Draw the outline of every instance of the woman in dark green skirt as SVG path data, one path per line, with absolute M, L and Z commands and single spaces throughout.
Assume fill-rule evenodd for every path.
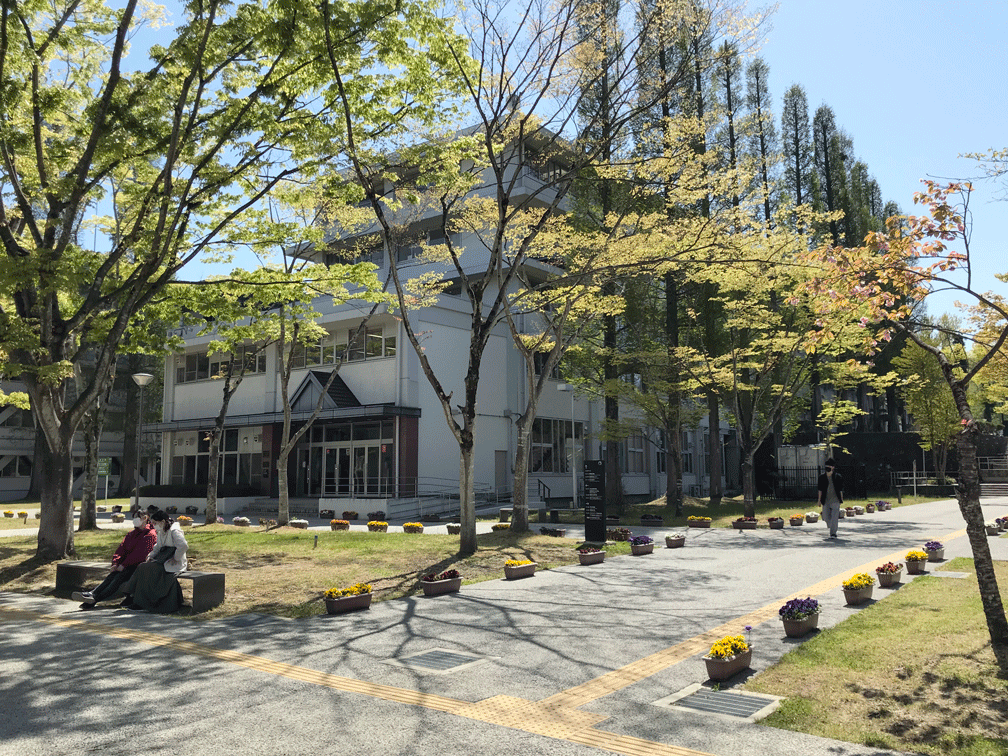
M 163 511 L 157 511 L 151 519 L 157 534 L 157 543 L 145 562 L 139 565 L 130 580 L 124 584 L 123 589 L 127 595 L 121 606 L 160 613 L 176 612 L 182 605 L 182 592 L 176 576 L 187 568 L 187 554 L 188 545 L 180 526 Z

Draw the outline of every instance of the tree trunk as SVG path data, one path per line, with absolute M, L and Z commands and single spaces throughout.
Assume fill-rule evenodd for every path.
M 83 431 L 85 447 L 84 470 L 84 479 L 82 489 L 82 497 L 78 531 L 97 530 L 96 513 L 96 492 L 97 488 L 98 448 L 100 440 L 101 430 L 99 419 L 93 416 L 99 411 L 96 407 L 83 422 Z
M 474 478 L 475 472 L 475 467 L 473 437 L 473 429 L 470 423 L 463 430 L 463 442 L 460 446 L 460 483 L 459 487 L 460 499 L 460 543 L 459 554 L 464 555 L 470 555 L 475 553 L 477 549 L 475 522 Z
M 666 436 L 666 506 L 671 502 L 674 506 L 674 512 L 677 517 L 682 514 L 683 498 L 682 469 L 681 436 L 679 423 L 675 422 L 671 428 L 665 428 Z M 675 415 L 678 419 L 678 410 Z
M 49 448 L 44 434 L 40 426 L 36 425 L 35 430 L 33 460 L 29 490 L 26 498 L 29 500 L 41 500 L 41 489 L 42 481 L 45 476 L 45 470 L 41 463 L 44 453 Z
M 70 450 L 70 442 L 66 442 L 59 453 L 53 453 L 49 448 L 49 443 L 43 444 L 43 452 L 36 462 L 45 472 L 40 481 L 41 497 L 41 515 L 38 534 L 36 555 L 46 561 L 55 561 L 74 555 L 73 514 L 71 490 L 73 479 L 72 456 Z
M 208 466 L 208 479 L 206 492 L 205 521 L 207 525 L 216 523 L 217 515 L 217 486 L 219 478 L 220 450 L 222 435 L 222 428 L 216 426 L 211 432 Z
M 742 468 L 744 503 L 744 513 L 746 517 L 755 517 L 755 488 L 754 465 L 754 450 L 743 450 Z
M 517 532 L 527 532 L 529 528 L 528 493 L 529 437 L 529 433 L 523 416 L 516 422 L 517 436 L 517 443 L 515 459 L 514 476 L 513 510 L 511 524 L 511 530 Z
M 281 449 L 277 463 L 278 467 L 277 471 L 278 487 L 278 517 L 277 521 L 278 525 L 286 525 L 289 521 L 288 473 L 287 468 L 287 461 L 289 453 Z
M 717 395 L 713 392 L 708 393 L 709 429 L 710 479 L 710 499 L 712 506 L 720 506 L 723 492 L 721 479 L 722 473 L 720 442 L 720 420 L 719 403 Z
M 983 515 L 979 500 L 980 486 L 975 437 L 979 435 L 979 430 L 973 421 L 963 387 L 954 386 L 953 390 L 960 413 L 966 424 L 958 437 L 958 445 L 960 467 L 957 492 L 959 507 L 964 520 L 974 559 L 977 582 L 994 654 L 1002 674 L 1008 673 L 1008 624 L 1001 599 L 985 529 Z

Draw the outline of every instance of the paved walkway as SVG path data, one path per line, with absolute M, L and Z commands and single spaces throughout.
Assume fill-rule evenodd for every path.
M 720 717 L 704 716 L 661 702 L 670 695 L 707 678 L 700 657 L 714 640 L 752 625 L 753 670 L 765 669 L 797 642 L 783 637 L 776 610 L 788 597 L 814 595 L 822 602 L 821 628 L 831 626 L 859 610 L 844 606 L 840 583 L 934 537 L 947 543 L 946 558 L 970 554 L 956 503 L 945 500 L 842 521 L 839 541 L 828 541 L 822 524 L 774 531 L 689 530 L 685 549 L 657 549 L 652 556 L 608 558 L 602 566 L 553 569 L 522 581 L 489 581 L 465 586 L 457 595 L 378 602 L 366 613 L 292 621 L 256 614 L 199 623 L 108 608 L 84 613 L 68 600 L 0 593 L 0 753 L 4 755 L 100 753 L 272 754 L 319 753 L 410 754 L 596 754 L 603 753 L 740 756 L 775 754 L 875 754 L 887 752 Z M 412 657 L 439 649 L 465 663 L 443 673 L 410 665 Z M 984 501 L 987 518 L 1008 514 L 1008 499 Z M 1008 559 L 1008 539 L 989 539 L 997 559 Z M 876 588 L 880 601 L 889 590 Z

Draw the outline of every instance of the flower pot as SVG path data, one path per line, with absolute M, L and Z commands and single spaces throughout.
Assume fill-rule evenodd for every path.
M 650 525 L 659 526 L 663 524 L 663 518 L 659 516 L 645 516 L 640 517 L 640 524 L 643 526 L 648 526 Z
M 450 593 L 458 592 L 461 586 L 462 577 L 448 579 L 431 581 L 422 581 L 421 583 L 425 596 L 435 596 Z
M 867 505 L 865 508 L 866 513 L 874 513 L 876 509 L 877 508 L 873 505 Z
M 122 512 L 122 505 L 113 505 L 112 508 L 112 512 L 114 513 L 118 513 Z
M 900 570 L 894 573 L 876 573 L 879 583 L 881 587 L 891 587 L 899 584 L 901 580 L 902 570 Z
M 1000 534 L 1000 528 L 995 525 L 993 526 L 985 526 L 987 535 L 990 536 L 996 536 Z
M 534 576 L 538 564 L 534 562 L 533 563 L 519 566 L 509 566 L 505 565 L 505 579 L 510 580 L 519 579 Z
M 805 516 L 806 522 L 811 524 L 818 522 L 820 518 L 818 514 L 810 514 Z
M 125 515 L 121 513 L 114 513 L 111 517 L 113 523 L 121 523 L 125 520 Z
M 938 562 L 944 560 L 944 548 L 928 552 L 928 561 L 933 562 Z
M 370 592 L 364 594 L 352 595 L 333 599 L 325 598 L 327 614 L 332 615 L 340 614 L 351 611 L 366 609 L 370 606 L 373 594 Z
M 843 589 L 847 605 L 858 605 L 866 602 L 871 599 L 874 586 L 869 586 L 865 588 L 852 590 L 850 589 Z
M 802 619 L 792 619 L 782 618 L 782 623 L 787 637 L 797 638 L 805 635 L 818 627 L 820 612 L 816 612 L 807 616 Z
M 751 647 L 746 651 L 741 653 L 727 659 L 722 659 L 712 658 L 708 656 L 703 657 L 706 665 L 709 678 L 714 681 L 724 681 L 750 666 L 752 653 Z
M 647 544 L 631 544 L 632 553 L 634 556 L 638 556 L 652 554 L 654 549 L 654 543 Z
M 695 528 L 710 528 L 712 522 L 708 521 L 688 521 L 687 523 L 688 527 Z
M 14 517 L 14 513 L 12 512 L 4 512 L 4 516 L 8 518 L 12 518 Z
M 381 533 L 387 532 L 388 528 L 387 523 L 380 525 L 368 525 L 368 530 L 371 532 L 383 532 Z
M 447 526 L 447 530 L 448 534 L 455 535 L 459 535 L 460 533 L 461 527 L 460 523 L 449 523 Z
M 606 553 L 604 550 L 599 552 L 583 553 L 579 552 L 579 561 L 581 565 L 593 565 L 603 563 Z
M 907 568 L 908 574 L 924 574 L 924 566 L 927 560 L 912 560 L 908 559 L 905 563 Z
M 853 507 L 849 507 L 844 510 L 846 514 L 846 516 L 851 517 L 855 516 L 855 511 Z
M 165 508 L 165 512 L 169 514 L 176 514 L 178 510 L 176 506 L 169 506 Z
M 665 538 L 666 548 L 679 548 L 684 547 L 685 543 L 685 536 L 675 537 L 675 538 L 667 536 Z
M 756 529 L 758 524 L 756 521 L 739 521 L 737 520 L 732 522 L 733 528 L 741 530 L 749 530 Z
M 783 529 L 784 523 L 784 519 L 778 520 L 772 520 L 768 521 L 769 529 Z
M 791 518 L 789 522 L 791 526 L 802 526 L 804 523 L 804 519 L 798 518 Z
M 865 514 L 865 508 L 862 506 L 855 506 L 854 509 L 854 513 L 857 515 L 861 515 Z

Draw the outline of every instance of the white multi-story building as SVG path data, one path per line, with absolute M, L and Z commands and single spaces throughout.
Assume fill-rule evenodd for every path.
M 408 517 L 439 509 L 450 511 L 458 491 L 459 453 L 440 404 L 395 313 L 373 316 L 360 340 L 350 341 L 367 311 L 365 305 L 348 304 L 337 307 L 322 298 L 313 304 L 328 335 L 310 348 L 297 351 L 297 366 L 290 383 L 293 420 L 302 423 L 312 412 L 327 378 L 344 354 L 346 359 L 323 401 L 323 411 L 288 459 L 289 495 L 309 502 L 301 509 L 385 511 L 390 518 Z M 220 491 L 225 513 L 235 509 L 229 502 L 277 496 L 276 466 L 283 416 L 276 349 L 249 360 L 246 376 L 231 402 L 223 440 Z M 167 357 L 164 378 L 162 484 L 206 485 L 209 457 L 208 433 L 221 405 L 222 386 L 215 376 L 218 358 L 205 352 L 211 338 L 188 336 L 182 353 Z M 475 474 L 478 495 L 499 501 L 511 495 L 516 441 L 515 420 L 526 405 L 525 362 L 514 346 L 506 323 L 495 329 L 483 356 L 477 401 Z M 541 398 L 532 432 L 529 476 L 530 496 L 572 497 L 572 462 L 580 482 L 582 461 L 601 458 L 602 446 L 596 439 L 603 417 L 602 403 L 558 389 L 559 381 L 550 380 Z M 426 355 L 447 391 L 461 397 L 468 357 L 471 316 L 469 302 L 457 285 L 449 285 L 436 304 L 410 314 Z M 629 496 L 658 496 L 664 491 L 663 460 L 656 444 L 643 432 L 629 436 L 622 453 L 623 487 Z M 412 207 L 398 212 L 410 215 L 404 240 L 393 252 L 403 281 L 430 270 L 447 271 L 446 264 L 425 262 L 424 247 L 443 243 L 435 212 Z M 549 201 L 542 191 L 555 165 L 523 149 L 518 191 L 512 201 Z M 463 259 L 468 273 L 479 275 L 489 259 L 475 235 L 461 234 L 451 240 L 465 249 Z M 700 459 L 684 482 L 687 493 L 705 488 Z M 383 249 L 377 245 L 371 259 L 383 281 L 390 265 Z M 533 277 L 551 275 L 548 265 L 531 259 L 528 272 Z

